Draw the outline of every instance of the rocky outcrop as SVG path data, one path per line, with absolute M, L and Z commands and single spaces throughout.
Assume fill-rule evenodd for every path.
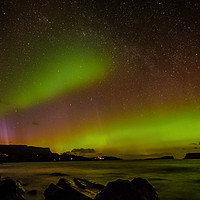
M 105 188 L 100 194 L 95 197 L 95 200 L 159 200 L 156 192 L 154 188 L 150 185 L 146 179 L 136 178 L 135 179 L 130 182 L 131 181 L 125 180 L 120 180 L 120 179 L 113 182 L 109 182 Z
M 200 153 L 188 153 L 186 154 L 184 159 L 200 159 Z
M 100 188 L 103 190 L 98 194 L 96 195 L 95 200 L 159 200 L 156 192 L 154 188 L 150 185 L 146 179 L 138 178 L 134 178 L 131 182 L 127 180 L 118 180 L 113 182 L 109 182 L 106 187 L 102 186 L 102 184 Z M 92 200 L 89 197 L 81 193 L 72 187 L 70 183 L 66 180 L 64 179 L 60 179 L 58 183 L 56 185 L 52 184 L 44 191 L 45 200 L 63 200 L 67 199 L 68 200 Z M 76 178 L 78 179 L 74 179 L 75 183 L 83 190 L 93 189 L 94 187 L 93 183 L 90 182 L 84 179 L 82 179 Z
M 24 200 L 24 197 L 25 191 L 21 184 L 19 182 L 15 181 L 14 180 L 7 177 L 8 178 L 1 178 L 0 183 L 0 199 L 3 200 Z
M 73 180 L 74 182 L 79 188 L 84 189 L 91 189 L 89 190 L 93 189 L 100 190 L 100 191 L 104 189 L 105 187 L 104 185 L 93 183 L 85 179 L 78 178 L 74 178 Z
M 50 184 L 48 188 L 44 191 L 45 200 L 67 200 L 65 199 L 72 200 L 90 200 L 92 199 L 88 197 L 71 187 L 70 183 L 64 179 L 60 179 L 58 183 L 56 185 L 54 184 Z
M 57 184 L 50 184 L 48 188 L 44 191 L 45 200 L 93 200 L 91 199 L 98 200 L 159 200 L 156 192 L 154 188 L 150 185 L 146 179 L 136 178 L 131 181 L 125 180 L 117 180 L 113 182 L 109 182 L 106 187 L 100 184 L 92 183 L 84 179 L 77 178 L 73 180 L 77 186 L 72 186 L 65 178 L 61 178 Z M 25 191 L 19 181 L 16 181 L 9 178 L 0 178 L 0 200 L 24 200 Z M 37 190 L 29 190 L 26 195 L 33 196 L 37 195 Z M 91 198 L 85 195 L 85 194 L 89 195 L 90 192 L 93 193 L 93 197 Z

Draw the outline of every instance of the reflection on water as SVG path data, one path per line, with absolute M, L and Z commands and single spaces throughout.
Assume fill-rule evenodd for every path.
M 200 199 L 200 160 L 156 160 L 152 161 L 148 160 L 145 161 L 91 161 L 87 162 L 83 161 L 65 162 L 30 163 L 11 163 L 0 165 L 0 175 L 7 176 L 18 179 L 27 184 L 24 188 L 28 191 L 32 189 L 37 189 L 40 193 L 34 198 L 38 200 L 43 199 L 43 193 L 50 183 L 56 183 L 60 177 L 50 175 L 53 173 L 60 173 L 68 175 L 63 177 L 71 181 L 75 177 L 84 178 L 90 181 L 106 185 L 109 181 L 113 181 L 117 179 L 127 179 L 131 180 L 135 177 L 139 177 L 146 178 L 156 189 L 161 200 L 179 200 L 177 199 L 193 200 Z M 26 195 L 26 199 L 35 199 Z

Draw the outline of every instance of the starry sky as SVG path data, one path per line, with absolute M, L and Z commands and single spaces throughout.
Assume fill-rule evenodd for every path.
M 94 148 L 97 152 L 125 157 L 172 154 L 176 156 L 183 156 L 185 152 L 199 152 L 200 135 L 200 2 L 196 0 L 171 1 L 165 0 L 108 0 L 29 0 L 25 1 L 11 0 L 0 0 L 0 7 L 0 144 L 23 144 L 50 147 L 53 152 L 62 152 L 71 150 L 75 148 Z

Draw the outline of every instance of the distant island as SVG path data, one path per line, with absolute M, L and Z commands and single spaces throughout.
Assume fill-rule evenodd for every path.
M 174 159 L 174 156 L 162 156 L 164 157 L 152 158 L 148 158 L 143 160 L 156 160 L 169 159 Z
M 57 153 L 52 153 L 50 149 L 50 148 L 37 147 L 33 146 L 21 145 L 0 145 L 0 163 L 9 162 L 42 162 L 61 161 L 89 161 L 108 160 L 123 160 L 120 158 L 109 156 L 103 156 L 91 157 L 77 156 L 72 154 L 66 153 L 59 154 Z
M 200 159 L 200 153 L 188 153 L 186 154 L 184 159 Z

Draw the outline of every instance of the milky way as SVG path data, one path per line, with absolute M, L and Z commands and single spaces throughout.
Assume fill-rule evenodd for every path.
M 193 148 L 190 144 L 199 142 L 200 138 L 200 56 L 200 2 L 187 0 L 179 2 L 166 0 L 146 1 L 93 0 L 89 1 L 41 0 L 29 0 L 25 2 L 14 0 L 3 0 L 0 4 L 0 61 L 0 142 L 7 144 L 24 144 L 40 146 L 48 146 L 54 151 L 61 152 L 77 148 L 94 148 L 98 151 L 118 155 L 136 155 L 168 152 L 179 154 L 183 153 L 183 149 Z M 199 151 L 196 147 L 193 151 Z

